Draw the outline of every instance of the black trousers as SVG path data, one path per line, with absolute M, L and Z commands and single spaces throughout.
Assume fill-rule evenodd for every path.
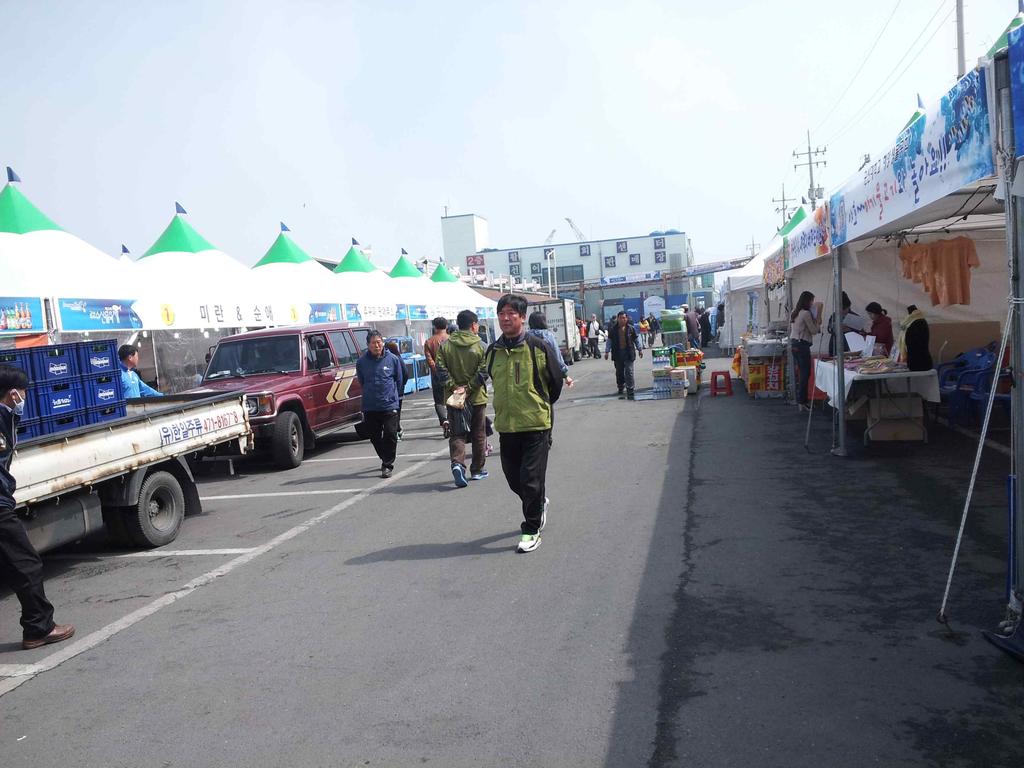
M 29 540 L 24 527 L 13 509 L 0 507 L 0 581 L 14 591 L 22 607 L 21 623 L 25 639 L 35 639 L 46 635 L 54 628 L 53 609 L 44 592 L 41 559 Z
M 444 383 L 438 380 L 432 372 L 431 377 L 431 385 L 434 408 L 439 421 L 439 425 L 443 426 L 444 421 L 446 420 L 445 387 Z
M 634 375 L 634 360 L 624 359 L 613 357 L 615 368 L 617 389 L 621 392 L 625 386 L 626 391 L 631 393 L 635 390 Z
M 364 429 L 382 463 L 383 468 L 393 469 L 398 444 L 399 410 L 391 411 L 376 411 L 364 412 Z
M 600 358 L 599 345 L 599 339 L 596 337 L 588 337 L 588 343 L 592 357 L 596 359 Z
M 502 468 L 510 489 L 521 499 L 524 521 L 521 525 L 522 534 L 537 535 L 540 526 L 546 492 L 545 484 L 549 447 L 550 430 L 529 432 L 503 433 L 499 435 Z
M 811 342 L 793 339 L 791 343 L 792 350 L 797 370 L 796 400 L 798 404 L 808 404 L 808 394 L 811 360 Z

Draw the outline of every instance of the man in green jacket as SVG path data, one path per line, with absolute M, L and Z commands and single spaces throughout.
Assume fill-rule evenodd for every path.
M 497 311 L 502 336 L 488 348 L 479 377 L 479 381 L 492 380 L 495 416 L 494 425 L 499 434 L 502 468 L 510 489 L 521 498 L 524 521 L 521 525 L 521 537 L 517 547 L 517 552 L 531 552 L 540 545 L 540 532 L 545 527 L 548 503 L 545 493 L 546 470 L 553 418 L 553 406 L 560 396 L 563 380 L 555 352 L 548 343 L 526 333 L 527 300 L 520 295 L 506 294 L 498 300 Z
M 456 486 L 462 488 L 468 486 L 466 470 L 466 440 L 468 435 L 472 443 L 473 455 L 468 479 L 481 481 L 489 476 L 484 467 L 486 456 L 486 410 L 488 399 L 486 387 L 477 375 L 485 355 L 485 348 L 478 334 L 478 316 L 470 310 L 462 310 L 456 320 L 458 329 L 438 349 L 436 355 L 437 377 L 443 382 L 446 401 L 457 390 L 465 391 L 464 418 L 460 418 L 456 409 L 449 409 L 447 422 L 450 426 L 449 446 L 452 472 Z

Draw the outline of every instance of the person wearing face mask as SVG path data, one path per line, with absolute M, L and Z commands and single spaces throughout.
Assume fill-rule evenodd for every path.
M 53 620 L 54 609 L 46 597 L 43 585 L 42 562 L 15 511 L 16 505 L 14 496 L 17 484 L 10 470 L 16 443 L 16 426 L 24 411 L 28 377 L 21 369 L 5 365 L 0 365 L 0 445 L 0 581 L 14 592 L 21 604 L 23 635 L 22 648 L 31 649 L 66 640 L 74 635 L 75 629 L 70 625 L 56 625 Z

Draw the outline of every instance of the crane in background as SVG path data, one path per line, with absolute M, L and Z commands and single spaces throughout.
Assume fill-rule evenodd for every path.
M 566 217 L 565 220 L 569 225 L 576 237 L 579 242 L 584 242 L 588 240 L 585 235 L 580 229 L 573 221 L 570 217 Z
M 545 240 L 543 244 L 548 245 L 552 243 L 555 235 L 557 231 L 556 229 L 552 229 L 548 236 Z

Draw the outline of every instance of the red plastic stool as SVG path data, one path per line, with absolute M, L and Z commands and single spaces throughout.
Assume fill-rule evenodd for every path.
M 731 374 L 727 371 L 713 371 L 710 385 L 710 390 L 711 396 L 716 396 L 721 393 L 732 397 L 733 392 L 731 381 Z M 724 379 L 724 382 L 719 382 Z

